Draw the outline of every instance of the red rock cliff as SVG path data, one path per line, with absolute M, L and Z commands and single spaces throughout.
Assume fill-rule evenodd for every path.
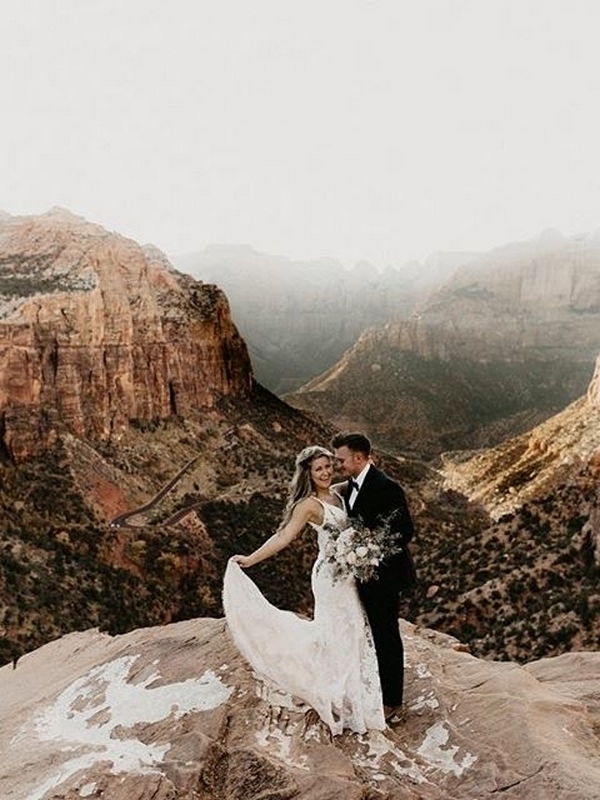
M 218 396 L 247 394 L 253 378 L 247 348 L 231 319 L 227 297 L 215 286 L 201 283 L 176 271 L 160 252 L 113 233 L 62 210 L 54 210 L 38 217 L 0 216 L 0 445 L 18 461 L 45 448 L 61 430 L 92 439 L 107 439 L 125 429 L 132 420 L 149 421 L 212 406 Z

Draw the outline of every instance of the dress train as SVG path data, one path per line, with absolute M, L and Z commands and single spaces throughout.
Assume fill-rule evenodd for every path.
M 347 728 L 361 734 L 371 729 L 384 730 L 385 724 L 377 662 L 372 636 L 353 577 L 334 580 L 331 567 L 323 555 L 328 534 L 327 525 L 343 527 L 347 515 L 342 508 L 324 503 L 324 525 L 314 527 L 318 534 L 319 554 L 313 566 L 311 581 L 314 598 L 314 616 L 312 620 L 303 619 L 290 611 L 279 609 L 270 603 L 251 579 L 237 563 L 230 560 L 224 574 L 223 605 L 230 633 L 238 648 L 260 677 L 274 684 L 278 688 L 313 707 L 335 736 Z

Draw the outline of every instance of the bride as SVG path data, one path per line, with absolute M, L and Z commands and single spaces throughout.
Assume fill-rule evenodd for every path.
M 377 662 L 371 631 L 358 595 L 355 578 L 350 574 L 335 578 L 332 565 L 325 558 L 325 548 L 331 528 L 343 529 L 348 519 L 341 496 L 332 489 L 333 455 L 321 446 L 309 446 L 299 453 L 291 482 L 288 500 L 279 529 L 251 555 L 235 555 L 229 560 L 224 577 L 223 607 L 230 632 L 239 650 L 261 677 L 313 707 L 335 736 L 347 728 L 361 734 L 370 729 L 384 730 L 385 724 Z M 311 583 L 314 596 L 314 617 L 310 621 L 271 605 L 243 570 L 271 557 L 291 543 L 307 524 L 317 532 L 319 553 L 312 570 Z

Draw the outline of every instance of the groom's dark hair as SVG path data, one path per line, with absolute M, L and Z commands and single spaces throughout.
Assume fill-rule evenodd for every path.
M 337 434 L 333 437 L 331 444 L 332 448 L 338 448 L 346 446 L 350 450 L 363 453 L 364 455 L 369 456 L 371 452 L 371 442 L 365 434 L 358 432 L 345 431 Z

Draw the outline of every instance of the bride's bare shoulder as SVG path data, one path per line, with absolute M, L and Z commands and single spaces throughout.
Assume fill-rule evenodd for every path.
M 304 517 L 309 521 L 315 521 L 321 518 L 323 511 L 321 503 L 315 496 L 308 496 L 299 501 L 295 507 L 294 511 L 299 515 Z

